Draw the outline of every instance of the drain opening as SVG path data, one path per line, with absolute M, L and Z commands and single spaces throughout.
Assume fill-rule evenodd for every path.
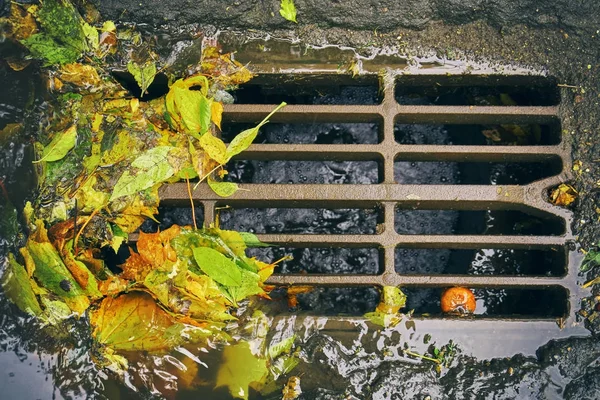
M 320 123 L 315 121 L 311 123 L 299 123 L 295 124 L 275 123 L 270 123 L 262 128 L 254 143 L 269 144 L 375 144 L 380 142 L 382 134 L 381 131 L 382 127 L 379 122 L 363 123 Z M 222 138 L 227 144 L 231 141 L 233 137 L 244 130 L 254 127 L 257 123 L 227 123 L 226 120 L 223 124 Z M 311 120 L 308 115 L 306 120 Z
M 409 184 L 440 184 L 487 185 L 491 184 L 498 185 L 523 185 L 537 181 L 541 179 L 557 175 L 562 171 L 562 163 L 559 157 L 553 157 L 548 160 L 536 162 L 455 162 L 423 161 L 404 161 L 398 160 L 394 162 L 395 177 L 396 183 Z
M 486 125 L 478 124 L 404 124 L 398 119 L 394 127 L 394 136 L 397 143 L 402 144 L 435 145 L 502 145 L 529 146 L 556 145 L 560 143 L 560 126 L 557 120 L 547 124 L 492 124 Z
M 236 160 L 229 163 L 226 168 L 229 172 L 225 179 L 226 181 L 240 183 L 300 184 L 376 184 L 382 182 L 379 161 L 300 161 L 278 160 L 267 161 L 251 160 Z
M 146 219 L 140 228 L 140 231 L 147 233 L 153 233 L 167 229 L 173 225 L 188 226 L 194 226 L 194 222 L 192 218 L 191 207 L 170 207 L 163 204 L 158 209 L 158 213 L 155 217 L 155 220 L 150 219 Z M 200 227 L 204 224 L 204 207 L 200 205 L 194 208 L 196 220 L 196 225 Z
M 233 94 L 236 104 L 277 104 L 284 102 L 293 105 L 373 105 L 381 103 L 382 99 L 379 88 L 379 79 L 375 76 L 364 76 L 353 78 L 347 75 L 332 75 L 270 74 L 268 75 L 260 75 L 249 82 L 241 85 Z
M 485 77 L 465 76 L 402 76 L 397 79 L 395 95 L 396 100 L 399 104 L 408 105 L 430 104 L 435 105 L 466 105 L 489 106 L 549 106 L 558 104 L 560 100 L 560 95 L 554 79 L 538 77 L 508 76 L 489 76 Z
M 397 206 L 395 217 L 395 228 L 397 233 L 405 235 L 417 234 L 422 235 L 554 235 L 562 235 L 565 231 L 564 220 L 551 214 L 547 214 L 543 217 L 515 210 L 421 210 L 403 209 Z
M 377 225 L 382 222 L 382 216 L 380 210 L 374 209 L 310 209 L 288 208 L 232 208 L 221 210 L 219 219 L 221 228 L 262 234 L 267 233 L 326 234 L 358 234 L 373 235 L 377 233 Z
M 266 262 L 274 262 L 290 255 L 293 259 L 283 261 L 276 266 L 275 273 L 282 274 L 357 274 L 375 275 L 383 272 L 382 251 L 377 248 L 350 248 L 344 247 L 340 248 L 332 247 L 309 248 L 301 247 L 273 247 L 269 248 L 259 248 L 247 249 L 247 256 L 255 257 Z
M 477 302 L 475 313 L 476 316 L 501 318 L 505 317 L 518 318 L 558 318 L 566 316 L 569 312 L 568 305 L 568 293 L 565 288 L 558 286 L 551 286 L 543 288 L 472 288 Z M 440 315 L 440 299 L 443 292 L 446 288 L 442 287 L 436 288 L 427 288 L 409 287 L 404 290 L 407 296 L 407 308 L 414 309 L 414 315 Z
M 518 276 L 544 276 L 561 277 L 566 274 L 567 258 L 567 252 L 565 248 L 553 248 L 541 250 L 501 249 L 456 249 L 440 248 L 436 249 L 430 248 L 405 248 L 397 247 L 395 253 L 395 271 L 400 274 L 431 275 L 437 274 L 460 275 L 495 275 Z

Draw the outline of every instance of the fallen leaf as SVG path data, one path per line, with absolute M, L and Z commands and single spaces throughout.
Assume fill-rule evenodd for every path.
M 210 188 L 218 195 L 222 197 L 229 197 L 233 195 L 240 188 L 236 183 L 215 181 L 209 176 L 207 181 Z
M 287 20 L 293 22 L 297 23 L 296 16 L 297 13 L 293 0 L 281 0 L 280 10 L 279 11 L 281 16 Z
M 64 82 L 70 83 L 79 87 L 93 91 L 98 89 L 101 84 L 101 80 L 96 69 L 91 66 L 78 63 L 71 63 L 62 66 L 59 71 L 59 78 Z
M 132 292 L 115 297 L 107 297 L 101 302 L 99 307 L 91 312 L 90 321 L 93 327 L 93 335 L 98 342 L 115 350 L 128 351 L 144 351 L 155 352 L 170 349 L 177 343 L 164 332 L 173 325 L 174 321 L 170 315 L 159 307 L 151 296 L 142 292 Z
M 29 277 L 24 267 L 16 261 L 12 253 L 8 253 L 8 261 L 0 282 L 5 295 L 9 299 L 22 311 L 35 316 L 40 316 L 43 312 L 32 288 Z
M 220 129 L 221 129 L 221 125 L 223 110 L 224 110 L 223 105 L 223 104 L 217 101 L 213 101 L 212 103 L 211 110 L 211 119 L 214 124 Z
M 242 272 L 234 262 L 221 253 L 213 249 L 205 247 L 198 247 L 193 249 L 193 256 L 201 270 L 207 275 L 219 283 L 226 286 L 240 286 L 242 283 Z
M 551 192 L 550 197 L 551 201 L 554 205 L 561 206 L 568 206 L 574 202 L 577 199 L 578 193 L 571 185 L 565 184 L 561 184 L 555 189 Z
M 217 162 L 222 165 L 226 164 L 229 160 L 228 153 L 227 155 L 228 150 L 224 142 L 220 139 L 216 137 L 209 132 L 208 132 L 202 136 L 199 141 L 200 145 L 209 157 Z
M 175 147 L 167 146 L 157 146 L 145 152 L 133 161 L 131 165 L 136 171 L 132 173 L 129 169 L 124 172 L 116 183 L 109 201 L 113 201 L 119 197 L 131 195 L 149 188 L 157 184 L 165 181 L 175 174 L 175 169 L 168 163 L 168 154 Z
M 139 64 L 133 61 L 129 61 L 127 65 L 127 70 L 131 73 L 141 89 L 141 93 L 140 97 L 143 97 L 146 92 L 148 88 L 152 83 L 157 73 L 156 65 L 153 60 L 148 60 L 143 64 Z
M 73 125 L 66 130 L 55 135 L 52 141 L 44 148 L 41 159 L 33 162 L 38 163 L 43 161 L 50 162 L 59 160 L 65 157 L 68 152 L 75 146 L 77 137 L 77 129 L 75 125 Z
M 248 148 L 252 143 L 255 139 L 259 132 L 259 129 L 264 125 L 269 122 L 269 118 L 276 112 L 287 105 L 285 102 L 283 102 L 279 105 L 256 126 L 250 129 L 244 131 L 237 135 L 231 142 L 227 148 L 226 155 L 226 160 L 228 161 L 234 156 L 240 153 Z
M 227 386 L 231 395 L 236 398 L 244 399 L 248 399 L 249 391 L 249 387 L 252 383 L 259 382 L 265 378 L 268 372 L 266 360 L 259 358 L 252 354 L 248 343 L 241 342 L 224 348 L 222 362 L 217 373 L 216 387 Z

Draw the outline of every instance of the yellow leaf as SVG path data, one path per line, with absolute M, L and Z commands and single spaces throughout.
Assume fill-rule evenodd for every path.
M 64 82 L 70 83 L 76 86 L 93 91 L 97 90 L 101 85 L 101 80 L 95 68 L 91 66 L 78 63 L 64 64 L 59 71 L 59 78 Z
M 211 119 L 214 124 L 220 129 L 221 129 L 221 123 L 222 119 L 223 107 L 222 103 L 215 101 L 212 103 L 211 112 Z
M 577 199 L 578 193 L 571 185 L 565 184 L 563 183 L 553 190 L 550 195 L 551 201 L 554 205 L 561 206 L 568 206 L 572 203 Z
M 261 382 L 266 377 L 268 372 L 266 359 L 261 359 L 253 355 L 247 342 L 241 342 L 234 345 L 225 347 L 223 354 L 223 361 L 220 365 L 217 375 L 216 387 L 227 386 L 231 395 L 236 398 L 244 399 L 248 399 L 249 391 L 249 385 L 255 382 Z
M 202 136 L 199 141 L 200 145 L 209 157 L 217 162 L 222 165 L 227 163 L 228 159 L 227 154 L 227 148 L 224 142 L 220 139 L 214 136 L 209 132 L 208 132 Z

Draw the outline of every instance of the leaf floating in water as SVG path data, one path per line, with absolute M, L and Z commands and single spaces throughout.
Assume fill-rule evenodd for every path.
M 114 298 L 108 297 L 103 300 L 98 309 L 91 312 L 91 323 L 94 328 L 93 334 L 97 341 L 115 350 L 128 351 L 143 350 L 152 352 L 169 349 L 175 344 L 170 336 L 165 334 L 166 330 L 173 325 L 174 321 L 169 314 L 160 308 L 149 294 L 138 292 L 132 292 Z
M 297 11 L 295 6 L 293 0 L 281 0 L 281 7 L 279 12 L 282 17 L 289 21 L 297 23 L 296 17 Z
M 224 386 L 227 386 L 231 395 L 236 398 L 244 399 L 248 399 L 249 391 L 249 387 L 254 383 L 258 383 L 265 379 L 268 372 L 266 360 L 258 357 L 252 354 L 249 344 L 245 342 L 241 342 L 234 345 L 225 347 L 223 354 L 223 359 L 218 371 L 217 376 L 216 388 Z
M 42 310 L 33 290 L 29 277 L 24 267 L 16 261 L 12 253 L 9 253 L 7 266 L 3 274 L 0 282 L 5 295 L 21 310 L 32 315 L 39 316 L 42 314 Z
M 43 161 L 50 162 L 59 160 L 65 157 L 68 152 L 75 146 L 77 137 L 77 130 L 75 124 L 63 132 L 57 134 L 49 144 L 45 147 L 40 160 L 34 161 L 35 164 Z
M 151 59 L 143 64 L 139 64 L 133 61 L 129 61 L 127 65 L 127 70 L 131 73 L 141 89 L 141 93 L 140 97 L 143 97 L 146 92 L 148 88 L 152 83 L 157 73 L 156 64 Z
M 223 254 L 213 249 L 205 247 L 198 247 L 193 249 L 194 258 L 201 270 L 214 280 L 219 283 L 226 286 L 240 286 L 242 283 L 242 275 L 240 270 L 237 265 Z

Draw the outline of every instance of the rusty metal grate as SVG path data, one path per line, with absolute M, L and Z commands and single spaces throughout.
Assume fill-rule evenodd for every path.
M 406 288 L 442 288 L 458 285 L 478 289 L 538 289 L 562 294 L 559 314 L 543 318 L 512 317 L 513 322 L 536 324 L 547 332 L 558 330 L 556 320 L 572 322 L 576 287 L 568 246 L 573 239 L 569 224 L 571 213 L 546 202 L 547 190 L 566 178 L 570 160 L 568 146 L 560 138 L 559 96 L 554 83 L 548 78 L 522 75 L 488 76 L 442 75 L 363 77 L 358 80 L 338 75 L 273 75 L 265 74 L 251 82 L 254 86 L 239 95 L 237 104 L 226 105 L 224 117 L 229 123 L 247 123 L 260 121 L 281 98 L 267 87 L 257 98 L 263 84 L 281 90 L 287 84 L 305 87 L 317 93 L 332 82 L 365 86 L 366 104 L 290 104 L 272 118 L 271 123 L 300 124 L 308 120 L 320 123 L 376 123 L 380 129 L 375 143 L 359 144 L 256 144 L 240 156 L 253 160 L 332 160 L 376 162 L 379 168 L 378 182 L 371 184 L 243 184 L 244 189 L 229 199 L 220 199 L 203 184 L 194 193 L 195 200 L 203 205 L 206 225 L 215 221 L 215 209 L 222 206 L 264 208 L 380 208 L 383 216 L 375 234 L 261 234 L 260 239 L 266 242 L 289 247 L 374 248 L 381 252 L 381 272 L 376 274 L 276 274 L 268 282 L 278 285 L 310 285 L 330 287 L 344 287 L 396 285 Z M 557 256 L 558 272 L 532 276 L 435 274 L 423 275 L 404 273 L 394 263 L 397 249 L 503 249 L 547 251 Z M 524 213 L 555 221 L 558 230 L 550 234 L 401 234 L 395 229 L 398 210 L 457 210 L 467 212 L 479 210 L 507 210 Z M 396 162 L 505 163 L 549 163 L 546 177 L 523 184 L 398 184 L 394 175 Z M 434 144 L 400 144 L 394 129 L 400 124 L 451 124 L 458 125 L 505 124 L 544 124 L 552 127 L 536 145 Z M 489 91 L 522 90 L 513 96 L 516 105 L 471 105 L 469 92 L 472 88 L 485 95 Z M 176 183 L 162 187 L 161 194 L 162 206 L 184 207 L 190 204 L 185 183 Z M 418 105 L 411 100 L 418 91 L 436 104 Z M 444 98 L 448 91 L 460 92 L 463 97 L 458 102 Z M 310 102 L 309 96 L 296 97 L 297 103 Z M 451 323 L 465 323 L 465 320 L 450 319 Z M 376 90 L 366 86 L 374 83 Z

